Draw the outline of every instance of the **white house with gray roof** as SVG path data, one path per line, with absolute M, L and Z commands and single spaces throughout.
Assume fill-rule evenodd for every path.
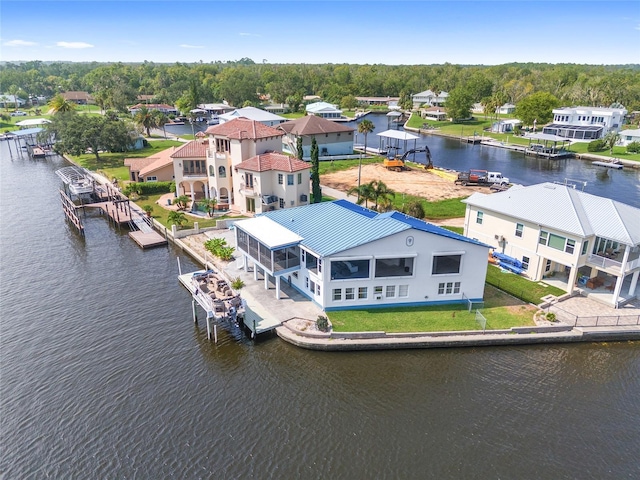
M 616 307 L 634 297 L 640 272 L 640 209 L 620 202 L 586 193 L 565 185 L 543 183 L 526 187 L 513 187 L 507 191 L 493 194 L 475 193 L 463 202 L 467 204 L 464 228 L 465 235 L 492 246 L 498 251 L 521 261 L 526 276 L 535 281 L 545 280 L 571 292 L 578 287 L 585 294 Z
M 235 222 L 236 245 L 246 271 L 252 263 L 255 280 L 262 274 L 266 289 L 272 283 L 279 299 L 283 281 L 295 288 L 326 310 L 459 303 L 470 299 L 480 301 L 483 297 L 489 247 L 479 242 L 398 212 L 378 213 L 344 200 L 339 200 L 266 213 L 255 218 Z
M 244 118 L 261 123 L 267 126 L 275 127 L 287 120 L 286 118 L 280 116 L 255 107 L 250 106 L 233 110 L 233 111 L 219 115 L 219 121 L 221 124 L 237 118 Z

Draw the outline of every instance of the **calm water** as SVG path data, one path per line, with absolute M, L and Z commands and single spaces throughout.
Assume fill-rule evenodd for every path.
M 1 331 L 0 424 L 0 478 L 347 478 L 532 478 L 638 478 L 640 442 L 640 343 L 623 343 L 511 348 L 491 348 L 355 353 L 316 353 L 297 349 L 275 338 L 255 345 L 222 329 L 218 345 L 212 345 L 190 320 L 190 298 L 176 280 L 176 251 L 170 248 L 143 251 L 99 216 L 86 218 L 87 238 L 78 237 L 65 222 L 57 192 L 59 180 L 54 171 L 64 165 L 63 160 L 33 161 L 26 158 L 10 158 L 4 144 L 0 164 Z M 195 267 L 188 258 L 180 256 L 184 267 Z

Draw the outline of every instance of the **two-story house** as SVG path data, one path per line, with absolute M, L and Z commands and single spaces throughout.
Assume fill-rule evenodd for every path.
M 589 141 L 601 138 L 611 131 L 619 132 L 624 122 L 627 110 L 623 108 L 580 107 L 565 107 L 553 109 L 553 123 L 544 127 L 542 132 L 572 139 Z
M 427 90 L 422 92 L 411 95 L 414 109 L 416 109 L 423 105 L 436 106 L 444 106 L 449 95 L 448 92 L 442 91 L 438 93 L 434 92 L 430 90 Z
M 465 302 L 469 299 L 479 301 L 483 296 L 489 247 L 479 242 L 398 212 L 379 213 L 344 200 L 337 200 L 282 210 L 271 211 L 252 219 L 237 221 L 235 225 L 237 251 L 241 256 L 246 271 L 252 263 L 255 281 L 261 274 L 266 287 L 275 283 L 276 298 L 280 298 L 281 282 L 286 282 L 326 310 L 337 309 L 356 309 L 400 305 L 406 306 Z
M 323 101 L 307 104 L 305 108 L 307 115 L 313 115 L 321 117 L 327 119 L 333 119 L 333 120 L 342 118 L 342 111 L 337 106 Z
M 268 126 L 275 127 L 287 120 L 287 119 L 273 113 L 254 107 L 249 106 L 241 108 L 225 113 L 219 115 L 218 117 L 221 124 L 237 118 L 244 118 L 256 121 Z
M 310 155 L 312 139 L 315 138 L 319 149 L 319 156 L 332 156 L 349 155 L 353 154 L 354 142 L 354 129 L 345 125 L 314 115 L 309 115 L 285 122 L 278 126 L 285 134 L 283 141 L 283 150 L 294 155 L 297 155 L 297 144 L 298 138 L 302 138 L 303 159 L 307 160 L 310 159 Z
M 308 204 L 310 191 L 310 164 L 280 153 L 262 153 L 239 163 L 234 166 L 235 172 L 233 177 L 234 189 L 234 202 L 242 214 L 258 213 Z
M 616 307 L 635 296 L 640 268 L 640 209 L 609 199 L 592 195 L 565 185 L 543 183 L 526 187 L 513 187 L 506 191 L 493 194 L 475 193 L 465 200 L 466 208 L 464 230 L 465 235 L 492 246 L 498 251 L 520 261 L 525 275 L 535 281 L 545 280 L 570 292 L 578 287 L 586 294 Z

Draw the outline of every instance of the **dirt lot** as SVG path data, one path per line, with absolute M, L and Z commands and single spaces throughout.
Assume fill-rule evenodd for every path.
M 362 172 L 361 183 L 366 183 L 376 180 L 380 180 L 397 193 L 404 193 L 422 197 L 430 201 L 437 201 L 451 198 L 466 197 L 476 191 L 484 193 L 490 193 L 489 187 L 462 187 L 454 184 L 454 173 L 411 167 L 401 172 L 389 171 L 380 164 L 362 165 Z M 351 169 L 322 175 L 321 180 L 322 184 L 339 190 L 346 191 L 357 184 L 358 168 L 356 167 Z

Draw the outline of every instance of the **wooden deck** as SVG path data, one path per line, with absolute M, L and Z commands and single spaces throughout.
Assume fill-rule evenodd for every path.
M 138 230 L 136 231 L 129 232 L 129 237 L 133 239 L 140 247 L 144 249 L 153 248 L 166 245 L 168 243 L 166 239 L 156 232 L 143 232 Z

